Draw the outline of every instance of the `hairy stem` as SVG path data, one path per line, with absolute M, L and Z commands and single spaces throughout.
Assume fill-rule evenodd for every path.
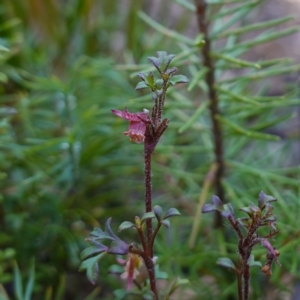
M 193 0 L 195 1 L 198 24 L 200 32 L 204 35 L 205 43 L 201 50 L 203 59 L 203 64 L 209 70 L 206 74 L 206 83 L 208 87 L 208 94 L 210 102 L 210 106 L 209 104 L 213 130 L 215 159 L 218 167 L 216 172 L 215 181 L 215 186 L 216 194 L 225 202 L 225 195 L 224 190 L 222 184 L 222 179 L 224 175 L 224 171 L 223 146 L 223 138 L 220 124 L 216 117 L 220 114 L 218 103 L 218 96 L 216 91 L 214 87 L 215 83 L 215 70 L 214 63 L 210 55 L 211 51 L 211 43 L 208 30 L 208 23 L 206 20 L 206 11 L 207 5 L 205 0 Z M 215 227 L 221 227 L 222 225 L 221 217 L 217 213 L 215 221 Z
M 155 268 L 154 264 L 152 260 L 149 256 L 148 256 L 144 258 L 144 261 L 148 271 L 150 283 L 150 287 L 152 292 L 153 292 L 154 296 L 154 300 L 158 300 L 158 294 L 156 285 L 155 272 Z
M 158 297 L 156 284 L 155 269 L 154 264 L 152 259 L 153 257 L 153 246 L 152 239 L 153 241 L 152 226 L 152 220 L 147 218 L 146 223 L 147 243 L 147 247 L 144 259 L 145 264 L 148 271 L 150 283 L 150 288 L 154 295 L 154 300 L 158 300 Z M 151 169 L 151 159 L 153 151 L 149 147 L 148 141 L 149 137 L 146 137 L 144 148 L 145 173 L 145 202 L 146 212 L 152 212 L 152 182 L 151 178 L 152 174 Z
M 240 270 L 238 273 L 237 271 L 237 276 L 238 292 L 238 300 L 243 300 L 243 291 L 242 278 L 242 274 Z
M 145 203 L 146 213 L 152 211 L 152 189 L 151 170 L 151 161 L 152 151 L 148 149 L 147 150 L 147 145 L 145 140 L 144 158 L 145 162 Z M 151 248 L 152 234 L 152 220 L 147 218 L 146 223 L 147 241 L 147 245 L 148 245 L 147 249 L 152 259 L 153 256 L 153 249 Z
M 249 298 L 249 291 L 250 273 L 250 268 L 248 263 L 248 259 L 247 259 L 243 261 L 243 268 L 244 290 L 243 300 L 248 300 Z

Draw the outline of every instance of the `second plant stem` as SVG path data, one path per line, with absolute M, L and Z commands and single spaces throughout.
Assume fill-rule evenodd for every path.
M 217 117 L 220 113 L 219 108 L 219 102 L 217 93 L 215 87 L 215 69 L 213 60 L 211 57 L 211 43 L 209 35 L 208 27 L 208 23 L 206 19 L 206 14 L 207 4 L 205 0 L 195 0 L 197 19 L 200 32 L 202 33 L 204 37 L 205 43 L 201 50 L 203 59 L 203 65 L 207 68 L 208 72 L 206 74 L 206 83 L 208 87 L 208 95 L 210 104 L 209 105 L 210 111 L 213 130 L 214 144 L 215 160 L 217 164 L 218 168 L 216 172 L 215 179 L 215 190 L 216 194 L 225 202 L 225 195 L 224 190 L 222 184 L 222 179 L 224 175 L 223 140 L 222 132 L 220 123 Z M 215 227 L 221 227 L 222 225 L 221 217 L 217 213 L 215 221 Z

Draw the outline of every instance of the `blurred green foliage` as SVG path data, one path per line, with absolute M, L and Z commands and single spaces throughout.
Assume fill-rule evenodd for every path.
M 102 261 L 99 284 L 96 288 L 89 284 L 84 274 L 78 273 L 79 253 L 86 245 L 84 238 L 93 227 L 103 225 L 108 216 L 113 216 L 112 226 L 116 228 L 123 220 L 131 220 L 143 211 L 143 168 L 142 145 L 130 144 L 122 134 L 126 129 L 123 121 L 112 116 L 110 109 L 122 109 L 127 105 L 132 112 L 148 107 L 152 97 L 133 90 L 138 79 L 132 73 L 149 67 L 146 57 L 161 49 L 176 54 L 174 64 L 191 80 L 186 93 L 186 87 L 170 90 L 165 115 L 172 121 L 154 156 L 154 204 L 178 207 L 184 216 L 173 220 L 172 226 L 164 235 L 160 234 L 156 247 L 161 270 L 168 272 L 171 281 L 177 276 L 189 278 L 192 283 L 182 295 L 189 294 L 191 299 L 219 299 L 219 295 L 235 297 L 236 289 L 235 276 L 215 265 L 219 256 L 227 256 L 234 260 L 236 247 L 229 231 L 225 234 L 214 230 L 209 217 L 202 217 L 195 245 L 192 250 L 188 245 L 198 200 L 203 188 L 203 182 L 214 158 L 203 68 L 199 54 L 198 32 L 192 32 L 190 20 L 194 13 L 192 3 L 184 1 L 161 1 L 152 6 L 145 1 L 76 1 L 4 0 L 0 5 L 0 100 L 0 182 L 1 186 L 0 211 L 0 281 L 11 298 L 14 293 L 12 286 L 13 269 L 12 258 L 17 259 L 22 275 L 27 276 L 31 258 L 35 258 L 35 281 L 32 299 L 113 299 L 113 290 L 120 287 L 121 281 L 105 272 L 113 261 Z M 279 233 L 275 245 L 280 249 L 282 268 L 275 268 L 271 280 L 265 279 L 258 269 L 253 271 L 253 299 L 262 299 L 267 292 L 276 288 L 274 299 L 282 299 L 284 293 L 291 295 L 294 280 L 299 277 L 299 250 L 295 250 L 300 240 L 298 216 L 300 212 L 299 166 L 294 152 L 300 132 L 282 122 L 295 117 L 292 107 L 300 106 L 295 86 L 291 83 L 278 97 L 270 97 L 267 90 L 272 85 L 271 76 L 299 71 L 299 65 L 292 67 L 289 60 L 281 60 L 249 63 L 242 55 L 256 45 L 295 32 L 294 28 L 282 32 L 262 27 L 246 29 L 247 24 L 253 23 L 253 13 L 261 1 L 248 1 L 232 6 L 212 5 L 210 18 L 214 23 L 213 34 L 216 50 L 215 55 L 223 115 L 220 120 L 224 126 L 225 136 L 227 173 L 223 181 L 228 199 L 238 207 L 254 200 L 260 189 L 278 198 L 277 212 Z M 251 30 L 260 30 L 251 43 L 239 36 Z M 270 141 L 276 131 L 283 137 L 281 141 Z M 253 252 L 258 260 L 265 252 L 258 248 Z M 247 72 L 234 73 L 237 68 L 248 67 Z M 6 251 L 12 253 L 2 264 Z M 245 28 L 238 33 L 229 31 Z M 218 35 L 226 40 L 217 41 Z M 259 282 L 264 282 L 264 290 Z

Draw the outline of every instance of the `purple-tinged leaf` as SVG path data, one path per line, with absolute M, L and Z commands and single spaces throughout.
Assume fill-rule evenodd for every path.
M 179 211 L 175 208 L 170 208 L 166 213 L 163 218 L 164 220 L 171 217 L 176 216 L 177 216 L 181 215 Z
M 107 233 L 108 233 L 110 237 L 114 240 L 120 240 L 119 237 L 116 236 L 113 232 L 110 226 L 110 225 L 112 218 L 109 218 L 106 222 L 105 224 Z
M 113 238 L 106 232 L 105 232 L 101 229 L 97 227 L 90 233 L 90 236 L 94 237 L 95 240 L 109 239 L 112 240 L 115 238 Z
M 162 224 L 166 227 L 169 228 L 170 226 L 170 222 L 167 218 L 166 220 L 162 220 L 161 223 Z
M 206 213 L 214 211 L 220 211 L 220 209 L 219 209 L 214 205 L 209 204 L 205 204 L 202 208 L 202 213 Z
M 261 215 L 261 209 L 257 206 L 256 206 L 252 203 L 250 203 L 249 207 L 256 215 L 258 215 L 256 214 Z
M 111 244 L 107 252 L 112 254 L 123 255 L 128 254 L 128 249 L 129 247 L 124 241 L 120 240 L 114 240 Z
M 157 205 L 155 205 L 153 209 L 155 215 L 157 220 L 160 221 L 161 219 L 162 214 L 163 212 L 161 207 Z
M 271 255 L 271 256 L 275 261 L 278 266 L 282 266 L 281 265 L 278 260 L 277 255 L 278 257 L 277 253 L 270 243 L 268 239 L 262 238 L 261 241 L 262 246 L 264 246 L 268 251 L 269 255 Z
M 94 257 L 92 257 L 82 262 L 79 268 L 79 271 L 83 271 L 86 270 L 87 277 L 89 281 L 93 284 L 95 284 L 98 277 L 99 272 L 98 261 L 104 257 L 104 256 L 108 253 L 104 252 Z
M 217 261 L 217 265 L 219 265 L 223 267 L 230 268 L 237 272 L 236 266 L 234 264 L 231 259 L 227 258 L 219 258 Z
M 148 57 L 148 60 L 156 67 L 159 72 L 160 73 L 165 72 L 167 69 L 171 61 L 171 60 L 176 56 L 172 54 L 168 55 L 167 52 L 163 51 L 159 51 L 157 52 L 158 58 L 154 57 Z
M 258 206 L 262 209 L 264 208 L 266 203 L 276 201 L 278 200 L 272 196 L 268 195 L 267 195 L 262 191 L 261 191 L 258 198 Z
M 232 206 L 231 203 L 227 203 L 229 204 L 225 204 L 224 203 L 223 208 L 225 210 L 221 211 L 221 215 L 226 218 L 227 218 L 227 219 L 231 217 L 233 219 L 235 219 L 234 215 L 234 211 Z
M 175 67 L 173 67 L 172 68 L 165 70 L 167 71 L 163 73 L 168 76 L 169 76 L 173 74 L 179 70 Z
M 130 229 L 128 228 L 136 227 L 136 225 L 131 222 L 127 221 L 126 221 L 122 223 L 121 223 L 118 229 L 119 233 L 120 232 L 123 230 Z
M 146 219 L 150 219 L 155 218 L 155 213 L 151 211 L 152 212 L 148 212 L 143 215 L 141 219 L 141 223 L 143 223 Z
M 160 68 L 160 60 L 158 58 L 154 57 L 148 57 L 148 59 L 155 67 L 158 71 L 160 73 L 162 72 Z
M 187 77 L 183 75 L 176 75 L 172 77 L 169 81 L 169 83 L 173 86 L 177 84 L 183 83 L 187 83 L 189 81 Z
M 212 200 L 213 205 L 215 205 L 219 210 L 223 210 L 223 203 L 218 196 L 214 195 L 213 195 L 211 200 Z
M 97 242 L 90 239 L 85 239 L 92 244 L 94 245 L 92 246 L 87 248 L 82 251 L 80 255 L 80 258 L 83 260 L 97 253 L 106 252 L 108 249 L 108 247 L 102 244 Z

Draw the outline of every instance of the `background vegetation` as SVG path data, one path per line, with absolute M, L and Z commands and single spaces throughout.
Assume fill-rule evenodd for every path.
M 98 286 L 91 286 L 83 273 L 78 273 L 79 253 L 86 245 L 84 239 L 94 226 L 102 226 L 107 217 L 113 216 L 112 227 L 141 213 L 143 205 L 143 160 L 141 146 L 129 143 L 123 135 L 124 123 L 110 113 L 111 108 L 122 109 L 127 106 L 134 112 L 147 107 L 150 97 L 134 90 L 137 80 L 136 72 L 149 68 L 147 58 L 161 49 L 177 55 L 173 62 L 190 80 L 189 85 L 170 91 L 166 106 L 166 116 L 172 121 L 154 156 L 154 204 L 177 207 L 183 216 L 172 220 L 172 227 L 164 234 L 160 234 L 156 249 L 161 270 L 168 273 L 170 282 L 178 276 L 188 278 L 191 282 L 177 299 L 231 299 L 235 299 L 236 287 L 234 274 L 217 266 L 215 262 L 220 255 L 235 258 L 235 240 L 232 232 L 227 229 L 214 229 L 210 216 L 200 216 L 197 212 L 215 191 L 205 179 L 214 162 L 214 138 L 208 107 L 207 87 L 201 55 L 196 17 L 192 2 L 179 1 L 73 1 L 5 0 L 0 5 L 0 116 L 0 185 L 0 289 L 3 299 L 114 299 L 113 290 L 120 287 L 121 281 L 106 271 L 115 260 L 102 260 Z M 287 18 L 269 26 L 261 25 L 245 31 L 245 27 L 273 19 L 273 15 L 258 13 L 275 1 L 243 1 L 227 5 L 211 5 L 209 15 L 212 22 L 212 44 L 215 51 L 217 87 L 222 115 L 220 120 L 224 136 L 224 160 L 226 171 L 222 180 L 227 200 L 238 208 L 255 201 L 260 190 L 277 197 L 278 201 L 275 205 L 280 233 L 274 245 L 280 250 L 282 268 L 275 267 L 272 278 L 267 278 L 258 270 L 253 270 L 253 299 L 292 299 L 300 276 L 299 231 L 300 196 L 299 179 L 300 150 L 299 145 L 299 97 L 297 83 L 298 64 L 285 57 L 285 49 L 292 45 L 286 36 L 297 31 L 292 19 Z M 35 262 L 35 277 L 32 296 L 26 297 L 14 288 L 13 280 L 18 283 L 21 276 L 24 284 L 33 278 L 33 258 Z M 254 253 L 257 260 L 263 260 L 264 249 L 257 247 Z M 14 265 L 14 260 L 19 264 L 20 275 Z M 271 41 L 282 36 L 277 44 Z M 240 33 L 229 32 L 243 28 Z M 161 281 L 162 288 L 169 283 Z

